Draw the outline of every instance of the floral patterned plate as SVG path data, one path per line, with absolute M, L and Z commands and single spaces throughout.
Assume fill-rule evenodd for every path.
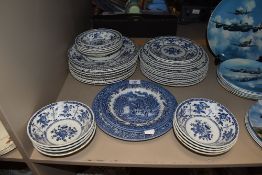
M 183 133 L 183 136 L 195 143 L 202 146 L 213 148 L 221 148 L 226 147 L 235 143 L 235 142 L 238 137 L 239 131 L 239 127 L 236 119 L 233 115 L 227 108 L 220 104 L 212 100 L 201 98 L 193 98 L 185 101 L 180 104 L 179 105 L 176 110 L 173 122 L 174 122 L 174 127 L 177 127 L 178 130 Z
M 31 118 L 28 123 L 27 128 L 27 133 L 33 144 L 45 147 L 53 148 L 66 146 L 78 141 L 82 139 L 89 133 L 92 128 L 94 121 L 94 116 L 92 111 L 89 107 L 82 103 L 74 101 L 62 101 L 53 103 L 46 106 L 37 111 Z

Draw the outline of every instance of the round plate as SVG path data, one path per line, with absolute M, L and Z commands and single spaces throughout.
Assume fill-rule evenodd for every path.
M 152 82 L 140 80 L 131 80 L 127 81 L 123 81 L 104 88 L 96 97 L 93 103 L 93 110 L 95 114 L 97 125 L 106 133 L 116 138 L 131 141 L 141 141 L 155 138 L 169 131 L 172 127 L 172 120 L 177 104 L 175 97 L 168 91 L 162 87 Z
M 262 63 L 253 60 L 236 58 L 234 59 L 226 60 L 219 65 L 217 72 L 217 74 L 221 77 L 233 87 L 234 87 L 240 91 L 247 91 L 247 93 L 253 93 L 258 95 L 258 96 L 262 94 L 262 90 L 261 92 L 262 86 Z
M 255 60 L 261 60 L 262 52 L 262 46 L 261 42 L 262 38 L 262 12 L 262 0 L 222 0 L 215 9 L 212 14 L 209 20 L 208 24 L 207 33 L 207 37 L 209 45 L 213 53 L 220 61 L 224 61 L 228 59 L 237 58 L 243 58 Z
M 259 101 L 250 107 L 250 109 L 249 109 L 247 118 L 250 126 L 250 129 L 251 127 L 253 131 L 260 140 L 262 143 L 262 100 Z
M 227 108 L 220 104 L 214 101 L 208 99 L 200 98 L 192 98 L 180 103 L 176 110 L 173 122 L 176 124 L 174 124 L 180 132 L 184 134 L 184 136 L 196 143 L 200 145 L 207 146 L 211 148 L 216 148 L 225 147 L 230 144 L 234 142 L 237 138 L 239 133 L 239 127 L 237 121 L 231 112 Z
M 68 145 L 78 141 L 82 139 L 91 129 L 93 125 L 94 121 L 94 116 L 92 110 L 86 105 L 82 103 L 75 101 L 61 101 L 54 103 L 50 104 L 38 110 L 30 119 L 27 126 L 27 133 L 32 142 L 37 145 L 49 147 L 59 147 Z

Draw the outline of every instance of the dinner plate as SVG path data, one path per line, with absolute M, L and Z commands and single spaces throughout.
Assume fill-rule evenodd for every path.
M 217 69 L 217 74 L 219 78 L 224 84 L 237 91 L 248 94 L 253 95 L 258 97 L 262 97 L 262 63 L 252 60 L 246 59 L 236 58 L 234 59 L 226 60 L 219 65 Z
M 223 61 L 234 58 L 243 58 L 253 60 L 261 60 L 262 50 L 261 44 L 262 36 L 262 19 L 262 0 L 222 0 L 214 10 L 211 15 L 208 23 L 207 32 L 207 37 L 209 45 L 215 57 L 221 61 Z
M 257 137 L 260 141 L 262 144 L 262 100 L 259 100 L 258 102 L 251 106 L 247 114 L 247 117 L 248 123 L 250 127 L 253 131 Z
M 139 141 L 152 139 L 164 134 L 172 128 L 172 119 L 177 103 L 175 97 L 168 91 L 155 83 L 142 80 L 126 80 L 106 87 L 98 93 L 93 103 L 93 107 L 92 108 L 95 113 L 97 125 L 106 133 L 111 136 L 124 140 L 133 141 Z

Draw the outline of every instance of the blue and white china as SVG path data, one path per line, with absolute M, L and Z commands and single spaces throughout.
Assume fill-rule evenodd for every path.
M 82 33 L 76 37 L 75 42 L 78 49 L 79 50 L 84 54 L 92 54 L 90 55 L 98 54 L 103 55 L 102 53 L 106 53 L 105 55 L 109 53 L 107 52 L 110 51 L 114 52 L 114 50 L 118 50 L 122 45 L 122 37 L 121 33 L 115 30 L 111 29 L 93 29 Z
M 78 141 L 78 142 L 73 143 L 65 147 L 60 147 L 55 149 L 51 148 L 42 147 L 38 145 L 33 145 L 36 147 L 40 150 L 44 152 L 58 154 L 68 152 L 74 150 L 78 148 L 84 144 L 89 140 L 90 140 L 92 135 L 95 133 L 96 128 L 95 124 L 90 131 L 83 139 Z
M 262 100 L 260 100 L 255 103 L 255 104 L 250 107 L 247 113 L 245 120 L 246 126 L 250 134 L 255 141 L 261 146 L 262 146 Z
M 262 35 L 262 12 L 261 14 L 262 6 L 262 0 L 222 0 L 214 10 L 209 20 L 208 24 L 207 33 L 207 37 L 209 45 L 214 55 L 221 61 L 223 61 L 234 58 L 243 58 L 252 60 L 256 60 L 261 62 L 262 49 L 261 45 Z
M 220 104 L 212 100 L 203 98 L 193 98 L 184 101 L 178 105 L 177 109 L 176 109 L 173 121 L 173 126 L 175 134 L 180 141 L 187 147 L 195 152 L 207 155 L 216 155 L 224 153 L 228 151 L 233 147 L 237 140 L 239 133 L 239 128 L 237 120 L 234 116 L 227 108 Z
M 87 146 L 91 142 L 95 135 L 96 130 L 94 128 L 91 135 L 86 141 L 85 141 L 80 145 L 79 146 L 74 148 L 75 149 L 70 149 L 66 151 L 56 152 L 55 152 L 39 149 L 39 147 L 35 147 L 35 149 L 44 155 L 52 157 L 58 157 L 67 156 L 75 153 L 78 152 Z
M 262 99 L 262 63 L 252 60 L 246 59 L 236 58 L 234 59 L 230 59 L 225 61 L 221 63 L 217 69 L 217 72 L 218 80 L 223 87 L 226 87 L 226 89 L 233 93 L 242 97 L 254 99 Z
M 59 101 L 61 102 L 56 102 L 43 107 L 34 114 L 30 119 L 27 126 L 27 133 L 29 137 L 33 143 L 40 146 L 53 148 L 65 146 L 69 145 L 80 140 L 88 134 L 92 128 L 94 124 L 94 116 L 92 111 L 89 107 L 82 103 L 75 101 Z
M 164 134 L 172 128 L 172 120 L 177 104 L 175 97 L 168 91 L 162 87 L 152 82 L 141 80 L 127 80 L 106 86 L 103 90 L 98 93 L 93 103 L 92 108 L 94 112 L 97 125 L 107 134 L 116 138 L 129 141 L 139 141 L 152 139 Z
M 190 86 L 196 84 L 200 82 L 206 77 L 208 70 L 209 60 L 207 55 L 203 48 L 202 48 L 189 39 L 173 36 L 167 36 L 161 37 L 154 38 L 148 41 L 139 51 L 140 65 L 141 70 L 144 75 L 151 80 L 164 85 L 173 86 Z
M 155 58 L 161 61 L 169 63 L 178 63 L 182 62 L 183 63 L 188 62 L 192 62 L 192 60 L 196 58 L 199 53 L 199 49 L 197 45 L 195 43 L 188 39 L 175 36 L 166 36 L 164 37 L 160 37 L 152 39 L 149 45 L 149 53 Z
M 5 154 L 11 151 L 16 148 L 16 145 L 14 143 L 11 139 L 7 131 L 1 121 L 0 122 L 0 156 Z
M 137 54 L 137 50 L 133 42 L 129 39 L 125 37 L 121 37 L 122 41 L 121 47 L 117 48 L 114 52 L 109 54 L 105 56 L 98 56 L 98 54 L 92 55 L 86 55 L 82 53 L 79 49 L 76 44 L 71 47 L 68 52 L 69 62 L 69 70 L 72 76 L 79 81 L 84 83 L 102 85 L 114 83 L 125 79 L 131 76 L 134 72 L 136 64 L 138 58 Z M 109 51 L 105 52 L 106 53 Z

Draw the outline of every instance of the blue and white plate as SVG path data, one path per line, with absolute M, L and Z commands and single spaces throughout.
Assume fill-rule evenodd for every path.
M 214 55 L 221 61 L 223 61 L 234 58 L 242 58 L 254 60 L 262 61 L 262 49 L 261 45 L 262 35 L 262 0 L 222 0 L 215 9 L 212 14 L 209 20 L 208 24 L 207 33 L 207 37 L 209 45 Z
M 149 45 L 149 53 L 155 58 L 161 61 L 169 63 L 179 63 L 192 62 L 192 60 L 196 59 L 199 53 L 199 49 L 197 45 L 192 41 L 188 39 L 175 36 L 168 36 L 164 37 L 160 37 L 152 39 Z
M 229 87 L 226 89 L 232 89 L 237 92 L 240 96 L 245 97 L 249 97 L 255 99 L 262 99 L 262 63 L 253 60 L 236 58 L 234 59 L 227 60 L 221 63 L 217 69 L 217 73 L 218 79 L 222 82 L 224 86 Z
M 115 30 L 111 29 L 93 29 L 82 33 L 77 36 L 75 40 L 75 43 L 78 49 L 79 50 L 84 54 L 89 54 L 93 55 L 96 54 L 105 55 L 116 50 L 122 46 L 122 37 L 121 33 Z
M 107 86 L 101 91 L 97 95 L 93 103 L 93 107 L 92 108 L 94 112 L 97 125 L 106 133 L 116 138 L 131 141 L 141 141 L 155 138 L 169 131 L 172 127 L 172 120 L 177 104 L 175 97 L 168 91 L 162 87 L 154 83 L 148 81 L 138 80 L 131 80 L 127 81 L 123 81 L 112 85 Z
M 115 82 L 120 81 L 129 77 L 133 74 L 135 69 L 137 60 L 138 58 L 137 54 L 137 50 L 134 44 L 129 38 L 123 37 L 122 40 L 123 43 L 120 49 L 115 52 L 109 55 L 100 57 L 94 57 L 82 54 L 74 44 L 69 50 L 68 53 L 69 61 L 68 59 L 69 68 L 71 75 L 79 81 L 84 83 L 101 85 L 110 84 Z
M 206 75 L 208 71 L 209 60 L 207 55 L 204 49 L 189 39 L 173 36 L 167 36 L 161 37 L 154 38 L 148 41 L 139 51 L 140 65 L 141 70 L 144 75 L 151 80 L 156 82 L 162 84 L 170 86 L 190 86 L 198 83 L 202 81 Z
M 34 145 L 38 145 L 43 147 L 50 148 L 65 147 L 76 142 L 83 139 L 91 130 L 94 123 L 94 115 L 92 111 L 89 107 L 82 103 L 74 101 L 61 101 L 59 102 L 53 103 L 46 106 L 37 111 L 30 119 L 27 126 L 27 133 Z
M 174 126 L 179 132 L 174 132 L 180 136 L 190 140 L 204 149 L 205 148 L 215 148 L 223 150 L 230 148 L 234 145 L 238 137 L 239 131 L 239 127 L 236 119 L 233 115 L 227 108 L 220 104 L 212 100 L 201 98 L 193 98 L 185 101 L 179 104 L 176 110 L 175 115 L 173 120 Z

